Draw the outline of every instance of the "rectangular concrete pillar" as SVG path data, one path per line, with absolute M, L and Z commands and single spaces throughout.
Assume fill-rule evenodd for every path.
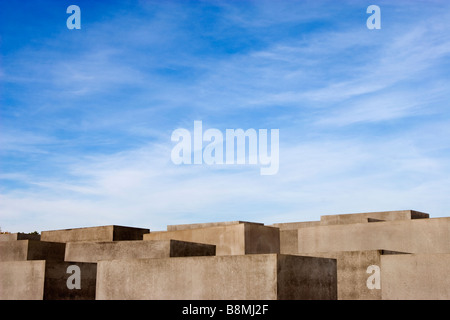
M 431 219 L 420 219 L 389 221 L 369 223 L 358 223 L 343 225 L 333 225 L 302 228 L 298 229 L 298 253 L 307 252 L 305 253 L 323 252 L 376 250 L 382 248 L 387 250 L 412 253 L 450 253 L 450 218 L 433 218 Z
M 184 300 L 188 299 L 215 300 L 240 299 L 244 300 L 285 299 L 337 299 L 336 261 L 331 259 L 270 254 L 253 254 L 247 255 L 204 257 L 190 257 L 155 259 L 115 260 L 98 262 L 96 299 L 103 300 L 129 300 L 152 299 Z
M 450 254 L 410 254 L 406 255 L 381 256 L 381 287 L 383 300 L 450 300 L 450 263 Z
M 61 242 L 94 241 L 111 241 L 134 240 L 142 240 L 143 234 L 151 232 L 149 229 L 141 228 L 129 227 L 113 225 L 104 226 L 80 228 L 57 230 L 41 231 L 41 241 Z
M 14 261 L 0 262 L 0 300 L 79 300 L 84 299 L 91 300 L 95 299 L 96 277 L 96 264 L 75 263 L 56 261 L 35 260 L 31 261 Z M 80 281 L 80 289 L 68 289 L 67 282 L 73 273 L 67 272 L 70 265 L 75 265 L 79 267 Z
M 190 229 L 188 228 L 180 230 L 172 231 L 153 232 L 144 235 L 144 240 L 167 240 L 172 239 L 176 240 L 193 242 L 216 245 L 216 255 L 238 255 L 258 253 L 279 253 L 279 228 L 265 226 L 260 224 L 235 222 L 230 224 Z
M 0 261 L 14 261 L 37 260 L 56 260 L 63 261 L 65 253 L 65 243 L 60 243 L 31 240 L 17 240 L 15 241 L 6 241 L 0 242 Z
M 65 261 L 92 262 L 96 262 L 100 260 L 133 259 L 156 258 L 164 258 L 186 256 L 211 256 L 215 255 L 215 246 L 211 245 L 173 240 L 151 240 L 147 241 L 138 240 L 134 241 L 121 241 L 99 242 L 70 242 L 66 244 L 66 248 Z

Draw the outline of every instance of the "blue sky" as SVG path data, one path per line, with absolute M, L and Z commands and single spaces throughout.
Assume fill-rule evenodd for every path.
M 2 1 L 0 5 L 0 226 L 3 231 L 24 232 L 114 224 L 162 230 L 170 224 L 241 220 L 267 223 L 318 220 L 320 215 L 375 211 L 412 209 L 427 212 L 433 217 L 450 216 L 450 3 L 446 1 L 245 1 L 44 1 Z M 202 120 L 204 128 L 280 129 L 279 173 L 262 177 L 257 166 L 173 165 L 170 156 L 172 148 L 171 133 L 178 128 L 193 130 L 194 120 Z M 81 30 L 68 30 L 66 8 L 73 3 L 81 8 Z M 372 4 L 381 7 L 381 30 L 368 30 L 366 8 Z

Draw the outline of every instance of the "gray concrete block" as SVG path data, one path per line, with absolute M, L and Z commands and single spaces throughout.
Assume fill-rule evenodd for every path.
M 381 289 L 367 287 L 367 281 L 371 273 L 366 272 L 370 266 L 374 266 L 381 267 L 381 256 L 388 255 L 403 254 L 405 253 L 395 252 L 384 250 L 368 250 L 364 251 L 353 251 L 335 252 L 300 254 L 317 257 L 323 257 L 336 259 L 337 265 L 338 300 L 382 300 L 382 294 Z
M 413 219 L 424 219 L 429 218 L 429 214 L 417 211 L 411 210 L 400 210 L 398 211 L 370 212 L 364 213 L 345 214 L 331 215 L 322 215 L 320 221 L 320 225 L 338 225 L 343 224 L 364 223 L 373 222 L 377 220 L 380 221 L 410 220 Z
M 98 262 L 96 299 L 102 300 L 117 299 L 122 300 L 157 299 L 191 299 L 212 300 L 240 299 L 244 300 L 285 299 L 337 299 L 337 284 L 336 261 L 332 259 L 281 255 L 275 254 L 253 254 L 247 255 L 205 257 L 190 257 L 155 259 L 115 260 Z
M 242 221 L 226 221 L 224 222 L 220 222 L 200 223 L 189 224 L 169 225 L 167 227 L 167 231 L 175 231 L 184 230 L 195 229 L 211 227 L 233 225 L 245 223 L 250 223 L 258 225 L 264 225 L 261 223 Z
M 128 227 L 114 225 L 104 226 L 80 228 L 56 230 L 41 231 L 41 241 L 61 242 L 92 241 L 111 241 L 134 240 L 142 240 L 143 234 L 150 233 L 149 229 L 142 228 Z
M 11 233 L 7 234 L 0 234 L 0 242 L 3 241 L 7 241 L 26 240 L 40 240 L 40 235 L 38 234 L 18 233 Z
M 216 245 L 216 255 L 236 255 L 258 253 L 279 253 L 280 247 L 280 237 L 278 228 L 251 223 L 238 223 L 236 224 L 227 224 L 218 226 L 190 229 L 186 229 L 174 231 L 152 232 L 143 236 L 144 240 L 168 240 L 170 239 Z
M 158 258 L 162 258 L 186 256 L 208 256 L 215 255 L 215 246 L 211 245 L 173 240 L 158 240 L 148 241 L 137 240 L 133 241 L 121 241 L 99 242 L 70 242 L 66 244 L 65 261 L 92 262 L 96 262 L 100 260 L 131 259 Z
M 8 241 L 0 242 L 0 261 L 14 261 L 37 260 L 50 260 L 63 261 L 65 253 L 65 243 L 60 243 L 31 240 L 17 240 L 15 241 Z
M 381 288 L 383 300 L 450 300 L 450 263 L 450 254 L 446 253 L 438 254 L 422 254 L 390 255 L 381 257 Z
M 303 228 L 298 229 L 298 253 L 350 251 L 377 250 L 381 248 L 393 251 L 413 253 L 450 253 L 450 218 L 433 218 L 431 219 L 421 219 L 389 221 L 370 223 L 359 223 L 340 225 L 333 225 Z
M 33 260 L 35 261 L 14 261 L 0 262 L 0 300 L 91 300 L 95 299 L 96 278 L 96 264 L 63 262 L 58 261 Z M 67 281 L 71 275 L 66 269 L 71 265 L 77 265 L 80 269 L 80 289 L 69 289 L 67 285 Z

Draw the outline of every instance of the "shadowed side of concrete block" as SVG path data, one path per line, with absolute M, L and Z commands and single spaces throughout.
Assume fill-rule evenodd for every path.
M 111 225 L 108 226 L 88 227 L 82 228 L 66 229 L 56 230 L 42 231 L 41 236 L 42 241 L 62 242 L 93 241 L 111 241 L 134 240 L 142 240 L 144 234 L 149 233 L 150 229 Z
M 337 268 L 335 259 L 288 255 L 278 255 L 277 270 L 278 275 L 277 290 L 279 300 L 337 300 Z
M 177 257 L 200 256 L 215 256 L 216 252 L 216 246 L 214 245 L 198 243 L 183 241 L 174 240 L 170 240 L 170 252 L 169 257 Z
M 253 224 L 244 224 L 244 230 L 245 254 L 257 254 L 276 253 L 280 253 L 280 232 L 278 228 L 261 225 Z
M 0 234 L 0 241 L 7 241 L 26 240 L 40 240 L 40 235 L 38 234 L 18 233 L 10 233 L 8 234 Z
M 404 253 L 381 250 L 367 250 L 363 251 L 349 251 L 335 252 L 299 254 L 317 257 L 323 257 L 336 259 L 337 263 L 337 273 L 338 295 L 338 300 L 382 300 L 381 289 L 373 288 L 369 288 L 367 285 L 367 281 L 371 273 L 366 272 L 370 266 L 381 267 L 381 256 L 389 254 L 404 254 Z
M 94 300 L 96 287 L 97 265 L 96 263 L 64 262 L 47 261 L 45 271 L 44 300 Z M 77 288 L 69 287 L 67 283 L 74 284 L 77 280 L 72 280 L 70 277 L 74 278 L 79 276 L 80 286 Z M 79 268 L 75 271 L 71 269 L 67 269 L 71 266 L 75 266 Z
M 144 235 L 144 240 L 170 240 L 168 239 L 208 244 L 216 245 L 216 255 L 241 255 L 251 253 L 257 253 L 261 254 L 268 253 L 279 253 L 279 229 L 274 227 L 270 227 L 259 224 L 251 223 L 234 223 L 210 227 L 172 231 L 155 232 Z
M 60 243 L 48 242 L 33 240 L 18 240 L 16 241 L 10 241 L 0 242 L 0 261 L 13 261 L 36 260 L 50 260 L 63 261 L 65 252 L 65 243 Z

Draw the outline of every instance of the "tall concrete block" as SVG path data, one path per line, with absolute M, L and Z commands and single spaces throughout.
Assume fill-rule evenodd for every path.
M 37 260 L 56 260 L 63 261 L 65 253 L 65 243 L 59 243 L 31 240 L 18 240 L 16 241 L 8 241 L 0 242 L 0 261 L 14 261 Z
M 381 281 L 382 299 L 387 300 L 450 300 L 450 263 L 450 254 L 410 254 L 406 255 L 381 256 Z
M 74 263 L 56 261 L 34 260 L 32 261 L 14 261 L 0 262 L 0 300 L 64 300 L 95 299 L 96 277 L 96 264 Z M 66 271 L 69 265 L 77 265 L 80 269 L 80 289 L 68 289 L 67 282 L 71 274 Z
M 256 254 L 252 255 L 150 259 L 98 261 L 96 300 L 118 300 L 161 299 L 176 300 L 195 299 L 208 300 L 241 299 L 245 300 L 284 299 L 336 299 L 337 294 L 336 281 L 336 261 L 332 259 L 280 255 L 276 254 Z
M 130 227 L 112 225 L 104 226 L 80 228 L 56 230 L 44 231 L 41 232 L 41 241 L 61 242 L 66 243 L 66 242 L 89 241 L 111 241 L 134 240 L 142 240 L 144 234 L 150 232 L 150 229 Z
M 397 255 L 402 253 L 383 250 L 367 250 L 365 251 L 352 251 L 336 252 L 301 254 L 310 256 L 332 258 L 337 260 L 337 265 L 338 300 L 382 300 L 382 295 L 381 288 L 368 287 L 367 282 L 368 278 L 372 275 L 372 271 L 368 272 L 368 268 L 371 266 L 375 266 L 381 268 L 381 257 L 387 255 Z
M 133 241 L 121 241 L 99 242 L 70 242 L 66 244 L 65 261 L 90 262 L 96 262 L 100 260 L 134 259 L 155 258 L 162 258 L 188 256 L 211 256 L 215 255 L 215 246 L 211 245 L 173 240 L 158 240 L 148 241 L 137 240 Z
M 358 223 L 343 225 L 333 225 L 303 228 L 298 229 L 298 253 L 350 251 L 376 250 L 381 248 L 393 251 L 412 253 L 450 253 L 450 218 L 433 218 L 431 219 L 421 219 L 389 221 L 372 223 Z
M 167 240 L 172 239 L 176 240 L 193 242 L 216 245 L 216 255 L 238 255 L 258 253 L 279 253 L 280 245 L 279 229 L 274 227 L 265 226 L 260 224 L 235 222 L 233 223 L 209 227 L 197 228 L 188 228 L 180 230 L 172 231 L 152 232 L 143 236 L 144 240 Z

